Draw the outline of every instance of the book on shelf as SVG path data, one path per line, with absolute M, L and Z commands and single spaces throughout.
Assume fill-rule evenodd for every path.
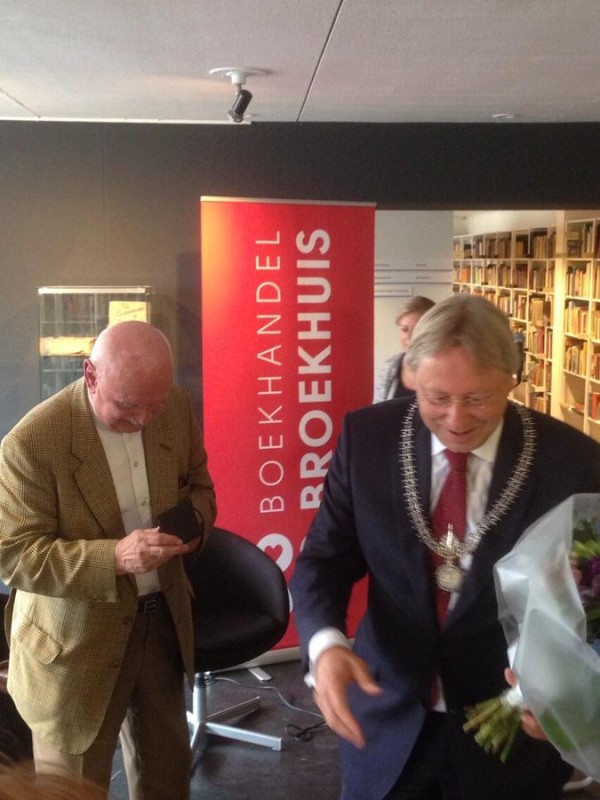
M 588 415 L 591 419 L 596 420 L 600 420 L 600 392 L 594 391 L 589 393 Z
M 579 257 L 582 251 L 581 232 L 579 228 L 569 228 L 566 233 L 566 248 L 567 256 L 572 257 Z
M 586 341 L 580 341 L 566 345 L 565 349 L 564 362 L 564 369 L 570 372 L 581 376 L 585 376 L 587 366 L 588 344 Z
M 543 297 L 530 297 L 529 314 L 530 322 L 535 326 L 540 327 L 544 325 L 546 320 L 546 303 Z
M 600 353 L 594 350 L 591 354 L 590 358 L 590 362 L 589 375 L 591 379 L 596 380 L 600 380 Z
M 565 330 L 567 334 L 569 333 L 581 335 L 586 335 L 588 322 L 588 304 L 581 301 L 569 300 L 565 309 Z

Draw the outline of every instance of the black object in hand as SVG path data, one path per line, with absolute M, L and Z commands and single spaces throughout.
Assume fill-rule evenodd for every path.
M 159 514 L 157 518 L 159 526 L 161 531 L 177 536 L 185 543 L 203 535 L 203 525 L 199 520 L 190 499 L 188 498 L 175 506 Z

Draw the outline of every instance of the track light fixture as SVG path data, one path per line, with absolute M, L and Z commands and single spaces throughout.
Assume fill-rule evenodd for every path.
M 231 109 L 227 113 L 228 118 L 235 123 L 241 123 L 244 119 L 244 114 L 253 96 L 251 92 L 245 89 L 242 89 L 240 84 L 235 99 Z
M 244 116 L 251 101 L 253 96 L 249 90 L 243 88 L 249 75 L 266 75 L 266 71 L 261 69 L 236 67 L 236 68 L 226 67 L 209 70 L 211 75 L 217 75 L 230 78 L 231 82 L 236 88 L 236 95 L 233 104 L 227 113 L 228 119 L 235 123 L 240 123 L 244 122 Z

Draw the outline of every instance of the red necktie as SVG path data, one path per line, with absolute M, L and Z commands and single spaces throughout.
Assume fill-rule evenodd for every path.
M 454 535 L 462 541 L 466 532 L 467 491 L 466 472 L 469 453 L 462 453 L 445 450 L 445 455 L 450 465 L 450 471 L 442 488 L 436 508 L 433 514 L 433 528 L 436 538 L 446 541 L 448 532 L 448 526 L 452 524 Z M 438 615 L 441 624 L 445 620 L 450 596 L 450 592 L 437 588 L 436 594 Z M 434 570 L 445 561 L 442 557 L 432 552 Z

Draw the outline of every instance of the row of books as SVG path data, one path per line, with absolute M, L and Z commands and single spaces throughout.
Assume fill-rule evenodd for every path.
M 543 259 L 555 257 L 556 247 L 556 234 L 554 230 L 548 233 L 544 231 L 534 231 L 531 235 L 531 257 L 536 258 Z
M 594 297 L 600 297 L 600 264 L 596 263 L 593 270 L 593 285 L 594 289 L 593 294 Z
M 588 342 L 577 342 L 569 345 L 565 348 L 564 363 L 564 369 L 575 374 L 584 376 L 586 374 L 588 357 Z
M 593 223 L 590 221 L 575 224 L 568 227 L 566 235 L 566 249 L 568 257 L 584 257 L 590 255 L 594 255 L 600 258 L 600 230 L 597 230 L 595 235 Z M 597 240 L 594 242 L 594 235 Z
M 589 283 L 587 270 L 585 266 L 569 265 L 566 272 L 566 282 L 565 287 L 567 295 L 580 297 L 587 296 L 588 292 Z
M 464 238 L 458 237 L 454 239 L 453 252 L 456 259 L 487 259 L 519 258 L 551 259 L 555 257 L 556 251 L 556 230 L 543 228 L 534 230 L 530 232 L 518 232 L 513 235 L 509 232 L 494 234 L 475 235 L 470 238 Z
M 539 327 L 551 324 L 553 312 L 552 303 L 552 298 L 534 297 L 530 297 L 529 304 L 529 319 L 532 324 Z
M 574 344 L 570 344 L 565 350 L 565 355 L 564 368 L 569 371 L 581 375 L 588 374 L 591 379 L 596 380 L 600 380 L 600 352 L 594 351 L 590 352 L 589 365 L 589 370 L 587 367 L 588 347 L 587 343 L 579 342 Z
M 539 361 L 534 366 L 529 372 L 528 379 L 533 386 L 544 388 L 548 391 L 550 390 L 551 382 L 551 362 Z
M 588 399 L 588 415 L 591 419 L 596 420 L 600 420 L 600 392 L 590 392 Z
M 565 332 L 585 336 L 589 336 L 595 340 L 600 340 L 600 308 L 595 307 L 590 311 L 588 305 L 574 301 L 569 301 L 565 309 Z
M 472 240 L 455 239 L 454 244 L 454 257 L 463 259 L 478 258 L 510 258 L 512 250 L 512 238 L 510 232 L 497 235 L 474 236 Z
M 592 351 L 590 359 L 590 364 L 589 375 L 591 379 L 600 380 L 600 354 L 596 351 Z
M 600 298 L 600 263 L 595 263 L 592 270 L 588 269 L 589 262 L 567 266 L 566 281 L 566 293 L 575 296 L 587 296 L 590 275 L 591 273 L 593 291 L 592 296 L 595 298 Z
M 529 275 L 529 286 L 530 290 L 539 291 L 552 291 L 555 283 L 555 266 L 545 265 L 543 266 L 536 266 L 531 269 Z
M 532 393 L 529 399 L 528 406 L 533 409 L 542 413 L 549 413 L 549 399 L 544 395 L 540 393 Z
M 506 286 L 510 286 L 511 282 L 511 268 L 509 264 L 503 264 L 485 265 L 473 264 L 471 270 L 471 282 L 476 283 L 496 285 Z
M 588 328 L 589 310 L 588 305 L 571 300 L 567 302 L 564 316 L 565 332 L 581 335 L 587 335 Z
M 530 331 L 527 336 L 527 348 L 530 353 L 540 356 L 550 356 L 552 352 L 552 328 L 541 327 Z

